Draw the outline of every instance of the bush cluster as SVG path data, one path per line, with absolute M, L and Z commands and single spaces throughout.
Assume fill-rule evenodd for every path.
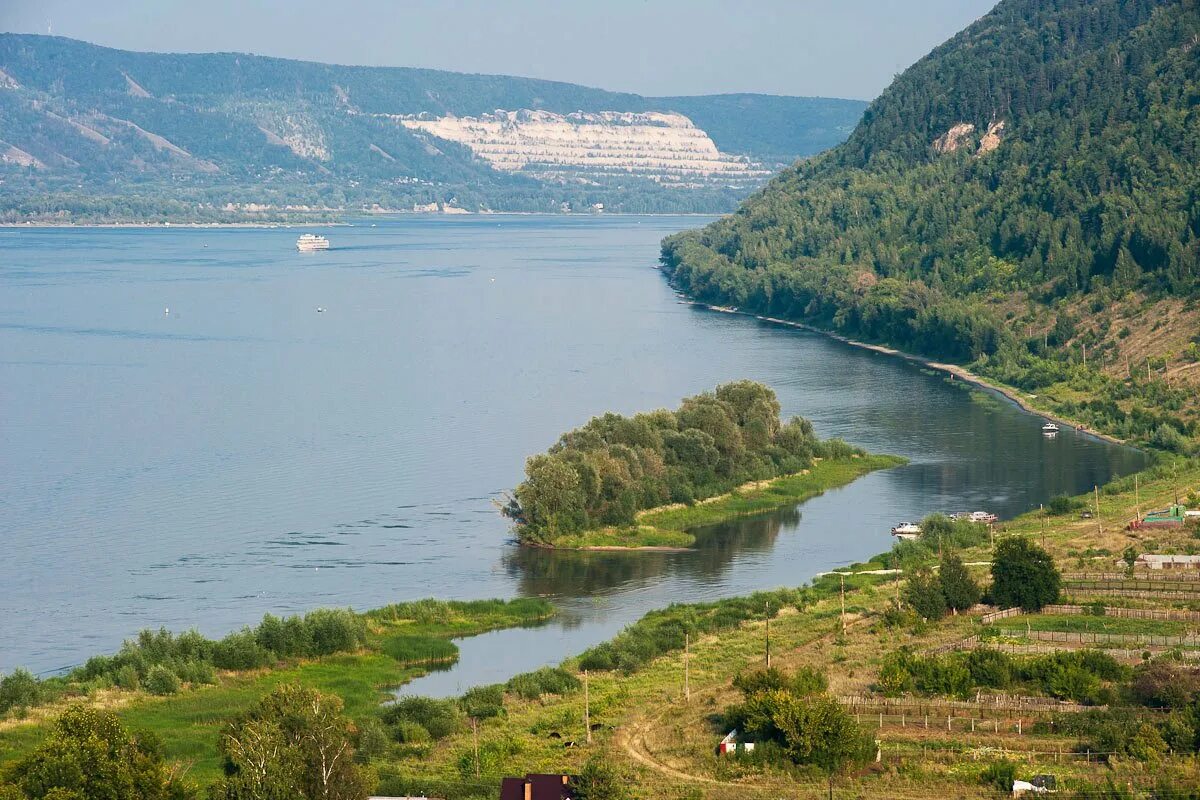
M 783 606 L 797 606 L 807 595 L 805 590 L 783 590 L 760 592 L 747 597 L 733 598 L 703 604 L 673 605 L 661 610 L 651 611 L 612 640 L 587 650 L 580 658 L 580 669 L 635 671 L 655 657 L 684 647 L 686 634 L 695 635 L 734 628 L 749 620 L 760 620 L 775 616 Z
M 71 678 L 83 682 L 105 682 L 127 689 L 143 688 L 154 694 L 171 694 L 184 683 L 192 684 L 213 683 L 216 669 L 245 670 L 266 666 L 285 658 L 312 657 L 356 650 L 366 643 L 366 620 L 348 609 L 319 609 L 304 615 L 281 619 L 267 614 L 256 628 L 246 628 L 218 640 L 210 640 L 194 630 L 176 635 L 164 629 L 141 631 L 136 640 L 126 641 L 118 653 L 111 656 L 96 656 L 71 673 Z
M 827 681 L 822 673 L 806 669 L 794 674 L 770 669 L 740 674 L 734 684 L 743 693 L 744 701 L 727 709 L 722 719 L 722 728 L 739 731 L 756 744 L 756 754 L 760 744 L 764 754 L 785 759 L 793 764 L 817 767 L 831 776 L 851 766 L 865 763 L 875 751 L 873 738 L 856 723 L 852 715 L 835 699 L 825 693 Z
M 0 678 L 0 716 L 14 709 L 21 710 L 36 706 L 43 698 L 46 693 L 41 681 L 25 669 L 17 668 L 12 672 Z
M 1170 752 L 1182 754 L 1195 753 L 1200 742 L 1200 711 L 1194 708 L 1173 712 L 1164 716 L 1147 717 L 1133 708 L 1121 707 L 1102 710 L 1095 710 L 1082 714 L 1058 714 L 1053 722 L 1056 733 L 1079 738 L 1076 751 L 1088 751 L 1105 760 L 1123 756 L 1154 765 Z
M 381 712 L 381 720 L 390 730 L 394 739 L 402 744 L 422 744 L 442 739 L 460 730 L 464 721 L 464 714 L 457 701 L 452 699 L 441 700 L 417 696 L 401 698 Z
M 980 588 L 970 575 L 960 558 L 949 552 L 942 557 L 939 569 L 936 574 L 926 570 L 919 570 L 909 576 L 904 598 L 919 616 L 926 620 L 939 620 L 951 611 L 960 611 L 970 608 L 979 601 L 981 594 Z
M 949 696 L 967 699 L 979 688 L 1008 690 L 1019 687 L 1062 699 L 1091 704 L 1109 703 L 1117 699 L 1116 689 L 1111 684 L 1129 679 L 1130 670 L 1102 651 L 1088 650 L 1055 653 L 1037 656 L 1012 656 L 993 649 L 981 648 L 970 651 L 921 656 L 904 649 L 886 655 L 880 672 L 879 687 L 889 697 L 909 693 L 930 696 Z
M 579 679 L 569 672 L 559 667 L 545 667 L 535 671 L 515 676 L 508 681 L 505 687 L 508 691 L 525 699 L 536 699 L 547 694 L 564 695 L 579 689 L 581 685 Z

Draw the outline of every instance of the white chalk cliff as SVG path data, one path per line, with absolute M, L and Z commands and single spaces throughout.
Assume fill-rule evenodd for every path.
M 649 178 L 667 185 L 689 186 L 713 182 L 737 184 L 761 178 L 768 173 L 747 159 L 722 153 L 706 132 L 694 125 L 688 117 L 672 112 L 609 112 L 560 114 L 533 110 L 499 111 L 477 117 L 392 116 L 408 129 L 464 145 L 498 171 L 525 171 L 538 177 L 581 180 L 625 174 Z

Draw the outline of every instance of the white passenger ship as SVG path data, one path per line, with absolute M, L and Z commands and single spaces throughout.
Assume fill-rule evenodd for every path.
M 303 234 L 297 239 L 296 246 L 298 250 L 303 252 L 329 249 L 329 242 L 327 238 L 321 235 L 307 234 Z

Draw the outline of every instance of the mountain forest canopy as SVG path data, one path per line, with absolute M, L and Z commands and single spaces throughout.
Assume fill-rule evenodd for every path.
M 638 511 L 670 503 L 687 503 L 725 493 L 744 483 L 796 473 L 810 466 L 814 457 L 849 455 L 853 449 L 839 440 L 819 441 L 809 421 L 796 417 L 782 424 L 779 402 L 770 387 L 746 380 L 720 385 L 714 392 L 689 397 L 674 411 L 664 409 L 627 417 L 610 412 L 595 418 L 582 427 L 564 434 L 547 453 L 531 457 L 526 464 L 526 477 L 505 512 L 516 521 L 522 541 L 552 543 L 559 537 L 599 527 L 633 525 Z
M 1091 347 L 1092 363 L 1127 383 L 1141 374 L 1118 356 L 1125 329 L 1108 331 L 1105 313 L 1124 298 L 1178 302 L 1188 314 L 1200 299 L 1200 8 L 1193 0 L 1002 0 L 995 9 L 905 71 L 868 109 L 850 139 L 829 153 L 786 170 L 732 214 L 702 229 L 670 237 L 663 243 L 663 265 L 672 283 L 697 299 L 804 321 L 850 335 L 885 342 L 935 358 L 976 363 L 982 372 L 1030 390 L 1069 378 L 1083 348 Z M 1149 440 L 1167 422 L 1159 416 L 1131 420 L 1129 392 L 1114 385 L 1100 408 L 1073 409 L 1082 419 Z M 1147 403 L 1164 410 L 1188 401 L 1166 386 L 1140 387 Z M 1200 362 L 1200 347 L 1183 343 L 1179 356 Z M 1193 427 L 1174 421 L 1174 435 L 1193 433 Z

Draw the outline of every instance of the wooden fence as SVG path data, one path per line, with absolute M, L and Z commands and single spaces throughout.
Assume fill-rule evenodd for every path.
M 1012 655 L 1046 655 L 1066 650 L 1087 649 L 1095 646 L 1089 644 L 1075 645 L 1070 643 L 1048 644 L 993 642 L 981 642 L 974 637 L 958 643 L 949 649 L 966 650 L 981 648 L 991 648 Z M 1146 652 L 1163 652 L 1166 648 L 1150 646 L 1134 649 L 1105 647 L 1103 652 L 1118 660 L 1134 662 L 1141 662 Z M 1200 650 L 1182 650 L 1179 655 L 1186 660 L 1200 660 Z
M 1200 583 L 1200 568 L 1185 569 L 1139 570 L 1131 574 L 1127 572 L 1084 572 L 1062 573 L 1061 577 L 1064 582 L 1083 581 L 1124 581 L 1128 580 L 1177 582 L 1190 583 Z
M 1076 644 L 1108 645 L 1110 644 L 1168 648 L 1179 647 L 1200 647 L 1200 636 L 1193 634 L 1171 635 L 1147 634 L 1107 633 L 1084 631 L 1052 631 L 1000 628 L 996 630 L 1001 637 L 1030 639 L 1038 641 L 1057 642 Z
M 1104 617 L 1152 620 L 1164 620 L 1200 622 L 1200 611 L 1194 611 L 1175 609 L 1147 609 L 1104 606 Z M 1048 605 L 1041 610 L 1045 614 L 1070 615 L 1088 615 L 1092 613 L 1090 607 L 1078 605 Z
M 1125 597 L 1137 599 L 1158 600 L 1176 599 L 1181 600 L 1200 600 L 1200 591 L 1185 591 L 1166 589 L 1154 589 L 1148 590 L 1116 587 L 1101 585 L 1095 586 L 1073 586 L 1064 588 L 1064 594 L 1070 599 L 1075 599 L 1081 596 L 1085 597 L 1097 595 L 1115 597 Z
M 923 715 L 899 713 L 869 712 L 854 712 L 855 720 L 860 725 L 882 729 L 886 727 L 912 728 L 922 730 L 938 730 L 954 733 L 1008 734 L 1029 735 L 1033 720 L 1016 716 L 1009 718 L 980 718 L 950 715 Z
M 1157 578 L 1118 576 L 1084 576 L 1068 578 L 1064 576 L 1062 585 L 1072 587 L 1109 587 L 1148 591 L 1181 591 L 1200 592 L 1200 581 L 1177 578 L 1173 576 Z
M 883 711 L 888 714 L 903 711 L 920 715 L 943 716 L 948 715 L 959 716 L 997 712 L 1027 713 L 1032 712 L 1077 713 L 1092 710 L 1106 710 L 1107 706 L 1090 706 L 1058 700 L 1050 697 L 1018 695 L 1004 693 L 996 694 L 979 692 L 974 700 L 955 700 L 940 698 L 900 697 L 885 697 L 869 695 L 847 695 L 837 697 L 840 704 L 852 709 Z
M 1014 607 L 984 614 L 981 618 L 981 623 L 987 625 L 1000 620 L 1023 614 L 1021 607 Z

